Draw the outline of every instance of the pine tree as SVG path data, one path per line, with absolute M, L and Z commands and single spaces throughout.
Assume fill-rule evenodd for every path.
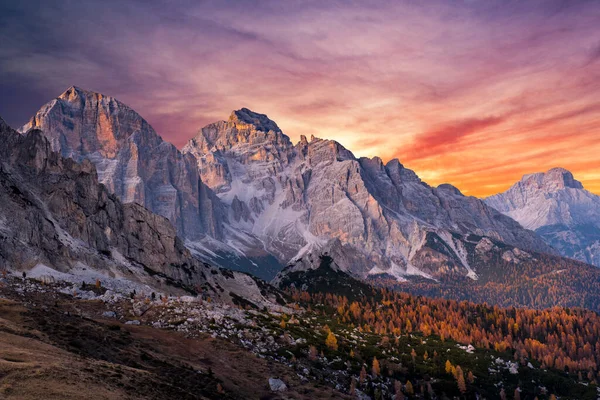
M 396 400 L 402 400 L 404 399 L 404 395 L 402 392 L 402 386 L 399 380 L 394 380 L 395 399 Z

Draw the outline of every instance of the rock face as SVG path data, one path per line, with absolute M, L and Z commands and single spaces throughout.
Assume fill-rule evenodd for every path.
M 96 166 L 99 181 L 126 203 L 138 203 L 152 211 L 169 219 L 177 229 L 178 234 L 187 239 L 197 240 L 207 235 L 220 239 L 223 233 L 221 223 L 224 219 L 219 200 L 198 178 L 196 163 L 193 157 L 181 154 L 173 145 L 164 141 L 145 120 L 129 107 L 113 98 L 72 86 L 57 98 L 43 106 L 20 131 L 24 133 L 34 128 L 42 130 L 53 150 L 78 162 L 88 159 Z
M 571 172 L 562 168 L 555 168 L 543 173 L 537 173 L 526 175 L 505 192 L 486 198 L 485 202 L 492 207 L 521 223 L 525 228 L 534 230 L 550 245 L 559 251 L 561 255 L 579 260 L 600 267 L 600 197 L 585 190 L 580 182 L 575 180 Z
M 26 271 L 39 266 L 59 272 L 85 276 L 92 270 L 112 279 L 123 279 L 144 284 L 152 289 L 184 292 L 200 288 L 215 298 L 230 302 L 240 297 L 260 306 L 272 304 L 269 299 L 278 297 L 265 289 L 265 285 L 244 274 L 214 268 L 197 260 L 184 245 L 169 220 L 148 210 L 135 202 L 124 204 L 103 185 L 99 184 L 98 175 L 92 163 L 85 159 L 80 163 L 54 152 L 50 143 L 39 129 L 33 129 L 22 135 L 8 127 L 0 117 L 0 230 L 0 269 Z
M 228 208 L 228 219 L 235 234 L 229 236 L 230 243 L 244 251 L 263 248 L 283 262 L 295 261 L 312 252 L 329 252 L 341 268 L 362 277 L 372 274 L 386 273 L 399 278 L 415 274 L 433 278 L 449 272 L 457 272 L 475 279 L 477 274 L 469 267 L 466 235 L 484 236 L 529 250 L 548 252 L 553 251 L 532 232 L 473 197 L 465 197 L 455 187 L 444 185 L 434 188 L 421 181 L 415 173 L 394 160 L 384 164 L 380 158 L 357 158 L 336 141 L 302 137 L 296 145 L 265 115 L 242 109 L 233 112 L 228 120 L 211 124 L 201 130 L 181 151 L 196 157 L 201 178 L 213 189 Z
M 477 274 L 469 265 L 469 251 L 464 238 L 470 234 L 520 246 L 526 250 L 553 251 L 537 236 L 476 198 L 466 197 L 450 184 L 432 188 L 395 160 L 384 164 L 380 158 L 357 158 L 336 141 L 303 137 L 295 146 L 275 123 L 266 116 L 244 108 L 233 112 L 227 121 L 216 122 L 205 127 L 180 152 L 172 145 L 163 141 L 142 117 L 125 105 L 112 98 L 73 87 L 43 107 L 21 131 L 40 128 L 54 150 L 77 161 L 89 160 L 97 167 L 99 181 L 125 203 L 137 203 L 169 219 L 190 250 L 197 256 L 212 263 L 249 272 L 269 280 L 284 266 L 310 252 L 326 251 L 335 256 L 340 267 L 360 276 L 387 273 L 399 278 L 415 274 L 435 279 L 445 273 L 457 273 L 475 278 Z

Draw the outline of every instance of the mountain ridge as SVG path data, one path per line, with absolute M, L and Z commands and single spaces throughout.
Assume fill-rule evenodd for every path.
M 468 235 L 473 234 L 520 246 L 525 250 L 554 251 L 535 235 L 474 197 L 464 197 L 458 189 L 448 184 L 431 187 L 396 159 L 385 163 L 379 158 L 356 158 L 352 152 L 336 141 L 303 136 L 295 145 L 268 116 L 244 108 L 232 111 L 228 120 L 206 125 L 179 151 L 161 138 L 137 113 L 110 97 L 76 88 L 72 88 L 42 108 L 21 131 L 40 126 L 55 150 L 80 161 L 87 158 L 97 166 L 101 180 L 125 202 L 137 202 L 170 220 L 191 251 L 209 262 L 243 269 L 269 279 L 283 266 L 307 253 L 318 249 L 345 256 L 337 259 L 342 267 L 363 278 L 374 273 L 391 272 L 399 279 L 414 273 L 434 279 L 453 270 L 475 279 L 477 275 L 468 262 Z
M 284 262 L 291 261 L 316 248 L 340 254 L 342 248 L 363 266 L 352 271 L 364 277 L 368 272 L 366 264 L 380 265 L 383 270 L 393 268 L 404 273 L 414 270 L 412 261 L 425 242 L 425 230 L 449 230 L 439 240 L 453 242 L 448 245 L 451 262 L 472 277 L 477 276 L 469 268 L 451 232 L 474 233 L 488 235 L 526 247 L 549 252 L 553 251 L 532 234 L 525 231 L 515 222 L 488 208 L 478 199 L 464 196 L 453 185 L 443 184 L 434 188 L 421 181 L 414 172 L 406 168 L 396 159 L 384 163 L 379 157 L 357 158 L 339 142 L 312 136 L 309 142 L 304 134 L 294 146 L 282 131 L 270 129 L 265 136 L 264 129 L 254 126 L 249 130 L 247 125 L 241 130 L 230 121 L 207 125 L 183 147 L 182 152 L 193 154 L 197 159 L 202 178 L 234 212 L 230 217 L 231 224 L 257 237 L 266 248 Z M 406 228 L 411 224 L 422 233 L 413 234 Z M 394 244 L 386 243 L 386 237 L 397 235 Z M 471 215 L 460 211 L 461 206 L 471 210 Z M 343 259 L 342 264 L 350 265 L 350 259 Z M 403 248 L 395 255 L 393 248 Z M 368 254 L 362 251 L 361 247 L 367 247 Z

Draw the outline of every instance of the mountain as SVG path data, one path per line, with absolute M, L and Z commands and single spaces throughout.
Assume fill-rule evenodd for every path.
M 265 249 L 283 263 L 292 262 L 315 250 L 334 254 L 341 269 L 362 277 L 386 273 L 401 280 L 410 275 L 418 275 L 436 279 L 450 271 L 476 279 L 478 274 L 469 265 L 467 236 L 474 234 L 530 250 L 552 252 L 551 248 L 533 233 L 474 197 L 467 197 L 450 185 L 430 186 L 420 180 L 417 175 L 394 159 L 385 164 L 378 158 L 357 158 L 338 142 L 311 137 L 310 142 L 304 135 L 295 146 L 275 123 L 265 115 L 243 108 L 232 113 L 228 120 L 216 122 L 205 127 L 182 149 L 182 153 L 196 156 L 201 180 L 211 187 L 228 209 L 228 220 L 235 233 L 227 239 L 236 247 L 249 252 L 256 248 Z
M 533 230 L 562 255 L 600 267 L 600 197 L 584 189 L 583 185 L 573 177 L 572 173 L 562 168 L 554 168 L 544 173 L 537 173 L 525 175 L 522 179 L 505 192 L 486 198 L 485 203 L 521 223 L 525 228 Z
M 195 255 L 212 264 L 249 272 L 265 279 L 272 279 L 282 267 L 315 250 L 333 254 L 341 268 L 363 278 L 373 275 L 388 274 L 402 280 L 409 276 L 420 276 L 435 280 L 448 273 L 477 278 L 477 273 L 469 263 L 469 235 L 484 237 L 529 251 L 553 252 L 540 238 L 478 199 L 464 196 L 452 185 L 429 186 L 396 159 L 384 164 L 380 158 L 358 158 L 336 141 L 303 137 L 294 145 L 271 118 L 245 108 L 232 112 L 229 119 L 206 126 L 180 151 L 162 139 L 146 121 L 126 105 L 108 96 L 73 87 L 41 108 L 21 132 L 38 127 L 48 139 L 52 149 L 79 162 L 87 159 L 97 167 L 99 180 L 124 203 L 137 203 L 170 220 L 187 246 Z
M 218 239 L 222 236 L 220 203 L 211 191 L 199 180 L 195 161 L 192 157 L 181 154 L 174 145 L 164 141 L 142 117 L 126 105 L 111 97 L 72 86 L 58 97 L 43 106 L 20 131 L 24 133 L 34 128 L 42 130 L 53 150 L 78 162 L 88 158 L 96 167 L 99 181 L 125 203 L 135 202 L 169 219 L 176 228 L 179 235 L 187 239 L 198 239 L 207 234 Z
M 58 97 L 43 106 L 20 131 L 24 133 L 34 128 L 40 129 L 47 138 L 53 150 L 78 162 L 88 159 L 96 168 L 99 180 L 124 203 L 137 203 L 156 213 L 169 219 L 182 239 L 193 244 L 192 249 L 195 255 L 213 264 L 248 272 L 269 280 L 281 267 L 276 259 L 257 246 L 255 251 L 245 253 L 227 244 L 227 211 L 211 189 L 201 181 L 197 168 L 196 160 L 192 155 L 180 153 L 174 145 L 164 141 L 145 120 L 128 106 L 109 96 L 72 86 Z
M 265 284 L 244 274 L 212 267 L 194 258 L 179 237 L 169 220 L 148 210 L 135 202 L 124 204 L 103 185 L 99 183 L 98 175 L 92 163 L 85 159 L 80 163 L 54 152 L 50 143 L 39 129 L 32 129 L 23 135 L 10 128 L 0 118 L 0 234 L 0 270 L 24 271 L 28 275 L 51 280 L 55 278 L 75 282 L 100 280 L 108 287 L 116 291 L 131 290 L 155 291 L 180 294 L 201 292 L 227 303 L 234 303 L 243 298 L 247 302 L 260 306 L 276 304 L 280 297 L 277 293 L 265 289 Z

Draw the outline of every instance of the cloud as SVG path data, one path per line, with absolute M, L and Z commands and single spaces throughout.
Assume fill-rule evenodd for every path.
M 57 0 L 52 2 L 24 0 L 0 5 L 0 114 L 15 127 L 25 122 L 44 103 L 74 84 L 119 98 L 142 114 L 164 138 L 181 147 L 203 124 L 227 118 L 231 110 L 246 107 L 269 115 L 295 141 L 302 133 L 338 140 L 359 156 L 396 157 L 434 184 L 450 181 L 466 193 L 486 195 L 539 165 L 562 164 L 591 177 L 589 160 L 600 151 L 597 97 L 600 86 L 600 72 L 595 66 L 599 57 L 600 9 L 593 1 L 464 2 L 316 1 L 186 1 L 174 3 L 155 0 L 123 2 L 108 0 L 102 2 Z
M 468 137 L 479 134 L 484 129 L 499 124 L 503 121 L 503 117 L 487 117 L 478 119 L 474 118 L 450 122 L 431 131 L 425 132 L 416 136 L 411 144 L 406 147 L 400 147 L 397 151 L 405 155 L 403 158 L 409 161 L 430 157 L 453 148 L 456 145 Z

